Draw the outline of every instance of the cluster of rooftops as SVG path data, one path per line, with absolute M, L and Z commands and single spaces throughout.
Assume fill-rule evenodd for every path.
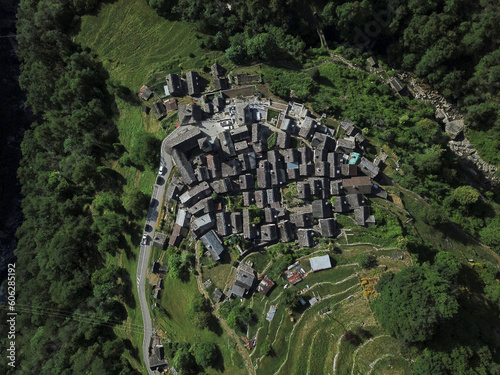
M 364 137 L 349 119 L 344 120 L 341 125 L 347 137 L 339 139 L 334 138 L 331 130 L 323 125 L 301 105 L 291 102 L 280 114 L 279 128 L 263 122 L 257 122 L 251 110 L 251 102 L 239 101 L 234 104 L 236 114 L 233 129 L 226 129 L 215 136 L 205 133 L 199 125 L 188 125 L 179 127 L 166 142 L 166 150 L 171 156 L 178 169 L 180 177 L 174 177 L 167 188 L 166 197 L 168 202 L 178 201 L 177 217 L 168 245 L 178 246 L 181 240 L 190 232 L 195 239 L 201 240 L 215 262 L 219 260 L 224 248 L 222 238 L 238 233 L 255 244 L 298 241 L 299 246 L 314 246 L 316 237 L 334 237 L 338 234 L 334 213 L 346 213 L 354 211 L 356 223 L 363 226 L 373 225 L 375 221 L 364 195 L 386 196 L 386 192 L 372 183 L 371 179 L 377 177 L 379 161 L 372 162 L 362 156 Z M 296 198 L 304 202 L 300 207 L 288 208 L 282 197 L 282 190 L 290 184 L 296 184 Z M 240 211 L 229 212 L 224 205 L 213 200 L 219 196 L 242 196 L 242 207 Z M 252 217 L 252 209 L 256 206 L 263 211 L 263 222 L 256 224 Z M 294 138 L 302 141 L 301 147 L 293 148 L 290 141 Z M 273 135 L 276 139 L 275 145 L 268 142 Z

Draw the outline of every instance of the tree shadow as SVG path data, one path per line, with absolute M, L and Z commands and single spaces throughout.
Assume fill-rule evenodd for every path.
M 215 316 L 211 315 L 208 321 L 208 325 L 207 328 L 212 332 L 216 334 L 217 336 L 221 336 L 223 332 L 223 330 L 218 320 Z
M 131 291 L 133 287 L 133 286 L 129 272 L 124 268 L 121 268 L 120 272 L 120 276 L 123 284 L 123 290 L 126 291 Z M 133 293 L 122 293 L 122 297 L 127 306 L 133 309 L 136 307 L 136 302 Z
M 125 339 L 124 341 L 124 345 L 125 347 L 129 352 L 132 357 L 138 361 L 140 360 L 139 355 L 139 349 L 133 345 L 131 341 L 129 339 Z
M 220 346 L 216 346 L 216 354 L 213 365 L 212 366 L 214 369 L 219 371 L 222 373 L 225 371 L 224 360 L 222 353 L 219 347 Z

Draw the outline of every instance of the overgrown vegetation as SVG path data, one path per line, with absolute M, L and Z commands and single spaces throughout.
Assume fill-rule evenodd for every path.
M 481 312 L 482 318 L 471 315 L 471 301 L 464 292 L 460 285 L 464 277 L 473 278 L 458 260 L 455 255 L 449 252 L 440 252 L 435 257 L 433 264 L 415 265 L 405 268 L 396 274 L 385 273 L 377 284 L 376 289 L 381 295 L 372 302 L 373 308 L 383 327 L 390 333 L 406 344 L 423 344 L 427 348 L 415 363 L 413 370 L 417 374 L 446 373 L 496 373 L 500 368 L 495 335 L 490 333 L 490 326 L 498 323 L 498 306 L 492 308 L 483 307 Z M 486 316 L 493 320 L 486 325 L 480 320 Z M 469 327 L 458 331 L 452 327 Z M 450 361 L 454 356 L 458 361 Z
M 18 173 L 22 187 L 25 221 L 18 231 L 19 242 L 16 253 L 20 267 L 17 274 L 18 304 L 31 313 L 17 316 L 17 322 L 23 333 L 17 337 L 16 368 L 6 367 L 7 373 L 32 372 L 43 374 L 68 373 L 134 373 L 125 355 L 138 359 L 129 341 L 118 337 L 113 330 L 114 326 L 121 325 L 127 315 L 124 306 L 136 306 L 131 294 L 130 274 L 123 269 L 106 264 L 106 258 L 124 248 L 123 230 L 131 226 L 127 216 L 140 214 L 135 201 L 142 198 L 132 191 L 121 201 L 123 178 L 108 166 L 124 152 L 117 141 L 117 132 L 113 121 L 114 96 L 120 89 L 110 81 L 106 72 L 89 54 L 72 41 L 71 33 L 78 16 L 94 10 L 97 2 L 25 0 L 20 2 L 17 27 L 18 53 L 23 65 L 19 81 L 27 96 L 27 103 L 41 118 L 25 134 L 22 144 L 23 158 Z M 58 319 L 62 310 L 65 319 Z

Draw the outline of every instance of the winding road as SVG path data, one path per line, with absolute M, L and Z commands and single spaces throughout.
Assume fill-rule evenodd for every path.
M 161 158 L 160 165 L 164 167 L 163 175 L 157 175 L 163 179 L 162 183 L 158 184 L 158 178 L 155 182 L 144 228 L 144 232 L 149 236 L 145 245 L 141 243 L 136 275 L 137 287 L 142 316 L 144 329 L 144 335 L 142 349 L 144 363 L 149 375 L 153 375 L 153 371 L 150 369 L 149 360 L 149 346 L 153 331 L 151 317 L 148 304 L 146 298 L 146 277 L 149 264 L 149 259 L 151 250 L 151 246 L 154 238 L 156 223 L 165 191 L 167 179 L 171 172 L 173 167 L 172 159 L 167 153 L 165 147 L 167 139 L 175 133 L 175 131 L 164 139 L 161 146 Z

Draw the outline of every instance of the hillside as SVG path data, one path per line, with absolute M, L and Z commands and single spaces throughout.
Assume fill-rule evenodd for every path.
M 371 159 L 383 154 L 387 157 L 376 183 L 388 193 L 388 199 L 368 198 L 377 225 L 360 228 L 352 213 L 337 217 L 342 236 L 318 240 L 312 248 L 277 245 L 241 256 L 231 237 L 224 240 L 228 255 L 215 264 L 199 243 L 189 238 L 163 251 L 155 248 L 147 262 L 157 261 L 169 268 L 159 300 L 152 299 L 158 276 L 148 271 L 147 278 L 152 292 L 147 297 L 156 330 L 168 361 L 185 370 L 215 374 L 360 373 L 383 374 L 431 373 L 429 367 L 450 371 L 495 371 L 499 358 L 494 330 L 499 328 L 500 289 L 498 278 L 500 244 L 495 234 L 500 227 L 498 195 L 460 173 L 457 160 L 445 145 L 448 140 L 428 103 L 395 93 L 381 77 L 353 67 L 366 64 L 364 57 L 341 47 L 331 53 L 317 44 L 311 8 L 302 21 L 281 1 L 274 2 L 270 14 L 246 14 L 255 32 L 244 35 L 237 18 L 232 18 L 234 35 L 217 47 L 217 29 L 202 17 L 195 23 L 172 20 L 176 14 L 191 22 L 199 3 L 179 1 L 185 11 L 156 13 L 144 0 L 122 0 L 79 8 L 79 2 L 22 1 L 19 14 L 20 57 L 24 64 L 20 80 L 29 104 L 43 119 L 25 134 L 19 177 L 23 186 L 25 222 L 19 231 L 18 257 L 24 264 L 19 271 L 19 308 L 23 330 L 19 340 L 19 358 L 24 364 L 20 371 L 46 373 L 145 373 L 142 349 L 143 325 L 136 286 L 138 255 L 148 202 L 158 175 L 161 142 L 174 128 L 179 115 L 174 109 L 162 122 L 143 112 L 143 104 L 149 109 L 157 96 L 147 102 L 137 99 L 138 90 L 145 84 L 161 95 L 167 74 L 196 70 L 204 80 L 211 80 L 210 68 L 216 61 L 232 74 L 253 73 L 259 78 L 253 90 L 283 109 L 289 100 L 301 101 L 337 139 L 345 136 L 340 124 L 345 117 L 351 118 L 367 140 L 363 155 Z M 256 293 L 249 298 L 215 301 L 213 291 L 226 289 L 241 263 L 251 261 L 259 277 L 270 274 L 277 284 L 267 297 Z M 170 235 L 179 205 L 160 201 L 155 229 Z M 289 285 L 283 271 L 297 260 L 308 275 L 297 287 Z M 422 297 L 424 286 L 431 309 L 413 309 L 416 299 L 397 300 L 395 290 Z M 326 254 L 333 262 L 332 269 L 310 273 L 309 258 Z M 428 326 L 417 316 L 423 335 L 415 335 L 411 315 L 416 310 L 430 316 Z M 297 203 L 293 183 L 282 188 L 283 200 L 292 207 Z M 238 205 L 238 197 L 230 193 L 213 196 L 220 203 Z M 264 117 L 277 127 L 281 110 L 274 108 Z M 448 311 L 437 302 L 446 292 L 452 297 Z M 280 14 L 288 26 L 276 25 L 267 19 Z M 271 306 L 278 305 L 273 321 L 265 320 Z M 224 6 L 217 8 L 221 19 L 231 15 Z M 178 98 L 181 105 L 199 99 L 188 96 Z M 380 63 L 392 76 L 383 54 Z M 301 296 L 309 303 L 300 306 L 296 297 Z M 162 180 L 168 185 L 178 171 Z M 342 63 L 333 54 L 350 57 Z M 269 138 L 268 148 L 275 147 L 276 139 Z M 250 338 L 255 338 L 256 346 L 248 348 Z M 44 40 L 43 48 L 29 48 Z M 149 1 L 157 8 L 164 1 Z M 390 309 L 401 315 L 385 315 Z M 400 304 L 404 309 L 385 308 Z M 293 139 L 293 148 L 302 141 Z

